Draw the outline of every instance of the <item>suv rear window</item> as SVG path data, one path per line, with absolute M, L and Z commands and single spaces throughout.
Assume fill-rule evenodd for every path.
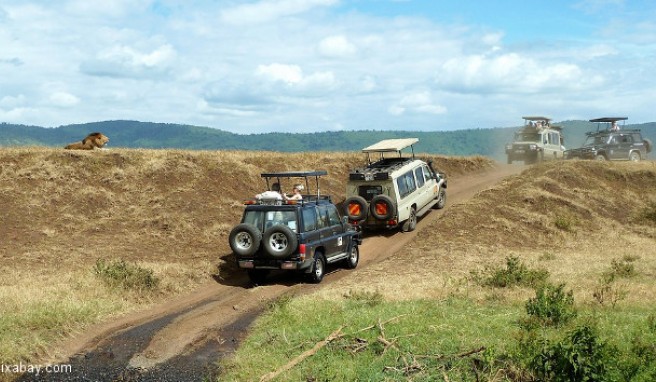
M 274 225 L 285 225 L 295 232 L 297 231 L 297 223 L 295 211 L 288 210 L 290 211 L 245 211 L 243 222 L 251 224 L 263 231 Z
M 371 201 L 372 198 L 377 195 L 382 194 L 382 186 L 370 185 L 363 185 L 359 186 L 358 191 L 359 196 L 363 197 L 366 201 Z

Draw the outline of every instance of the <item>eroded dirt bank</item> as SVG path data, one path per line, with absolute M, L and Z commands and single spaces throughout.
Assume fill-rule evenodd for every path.
M 415 233 L 391 233 L 366 237 L 362 247 L 360 264 L 356 270 L 350 271 L 334 268 L 320 285 L 309 285 L 287 274 L 276 275 L 264 286 L 252 287 L 243 274 L 237 273 L 225 278 L 218 278 L 187 294 L 143 312 L 126 316 L 114 321 L 98 325 L 65 343 L 61 350 L 62 354 L 73 355 L 57 361 L 72 364 L 73 373 L 64 376 L 44 375 L 37 379 L 27 375 L 20 379 L 25 381 L 38 380 L 73 380 L 88 381 L 92 380 L 159 381 L 198 380 L 217 375 L 221 371 L 213 369 L 217 360 L 234 350 L 250 324 L 267 303 L 287 293 L 294 294 L 306 293 L 321 288 L 336 288 L 339 284 L 339 280 L 350 272 L 355 272 L 392 255 L 415 238 Z M 520 172 L 523 166 L 498 166 L 485 172 L 453 176 L 449 181 L 447 211 L 450 205 L 461 203 L 469 199 L 478 192 L 494 185 L 506 176 Z M 442 211 L 432 211 L 419 222 L 419 228 L 440 217 Z

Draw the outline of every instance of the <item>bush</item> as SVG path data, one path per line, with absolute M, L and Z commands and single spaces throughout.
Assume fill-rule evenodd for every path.
M 545 284 L 536 289 L 536 297 L 528 300 L 525 306 L 527 314 L 530 316 L 529 324 L 534 321 L 543 326 L 561 326 L 577 315 L 574 306 L 573 291 L 565 292 L 563 283 L 557 286 L 550 284 Z
M 113 288 L 122 288 L 126 290 L 136 290 L 140 291 L 147 290 L 155 290 L 159 284 L 159 280 L 151 269 L 143 268 L 135 264 L 127 264 L 124 260 L 106 261 L 102 259 L 98 259 L 94 267 L 94 273 L 103 280 L 105 284 Z
M 530 367 L 538 376 L 538 380 L 552 382 L 591 381 L 609 381 L 614 379 L 610 376 L 608 365 L 613 364 L 613 350 L 598 338 L 596 331 L 590 327 L 585 325 L 576 328 L 565 338 L 554 345 L 547 344 L 540 353 L 535 356 L 531 362 Z
M 520 286 L 535 287 L 544 283 L 550 274 L 545 270 L 531 270 L 516 257 L 506 257 L 506 268 L 488 269 L 486 271 L 487 275 L 476 275 L 476 277 L 482 285 L 503 288 L 513 286 Z

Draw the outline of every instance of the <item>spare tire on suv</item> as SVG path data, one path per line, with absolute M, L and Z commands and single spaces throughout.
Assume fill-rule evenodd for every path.
M 234 253 L 240 256 L 251 256 L 259 249 L 262 238 L 262 234 L 254 225 L 243 223 L 234 227 L 231 231 L 229 237 L 229 243 L 231 248 Z
M 289 227 L 282 225 L 274 225 L 263 232 L 262 239 L 265 252 L 275 258 L 285 258 L 292 254 L 296 249 L 298 245 L 298 240 L 296 235 Z

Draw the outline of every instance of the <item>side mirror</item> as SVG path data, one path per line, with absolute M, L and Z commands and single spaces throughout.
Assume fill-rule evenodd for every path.
M 342 224 L 343 225 L 347 225 L 349 222 L 349 220 L 347 216 L 343 216 L 341 220 Z

